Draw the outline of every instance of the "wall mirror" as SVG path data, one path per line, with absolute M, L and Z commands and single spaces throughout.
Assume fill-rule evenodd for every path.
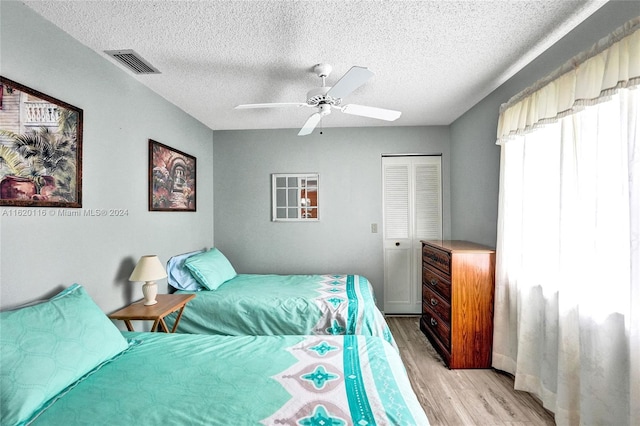
M 277 174 L 272 174 L 272 221 L 319 221 L 319 216 L 318 187 L 319 181 L 319 177 L 317 173 L 279 173 Z

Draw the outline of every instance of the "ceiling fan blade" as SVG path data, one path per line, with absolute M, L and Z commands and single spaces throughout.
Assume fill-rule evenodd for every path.
M 290 107 L 310 106 L 306 103 L 296 102 L 298 103 L 269 103 L 247 104 L 237 105 L 234 109 L 243 109 L 266 108 Z
M 319 113 L 313 113 L 307 120 L 301 129 L 298 134 L 298 136 L 304 136 L 312 133 L 316 126 L 319 122 L 321 119 L 323 115 Z
M 330 96 L 334 98 L 344 98 L 365 83 L 370 78 L 375 74 L 366 67 L 353 66 L 350 70 L 346 72 L 334 86 L 327 92 L 327 96 Z
M 344 106 L 340 108 L 342 112 L 349 114 L 367 117 L 389 121 L 393 121 L 400 117 L 401 113 L 400 111 L 391 110 L 367 106 L 358 105 L 354 104 L 350 104 Z

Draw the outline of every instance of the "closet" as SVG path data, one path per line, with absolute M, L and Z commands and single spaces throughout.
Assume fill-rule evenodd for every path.
M 383 236 L 384 258 L 384 313 L 389 314 L 421 314 L 421 239 L 442 239 L 442 193 L 441 156 L 420 155 L 382 156 L 383 196 Z

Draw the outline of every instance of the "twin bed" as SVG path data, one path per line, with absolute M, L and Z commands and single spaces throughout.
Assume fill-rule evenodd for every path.
M 183 312 L 176 331 L 185 333 L 231 335 L 360 335 L 381 337 L 394 346 L 395 342 L 382 313 L 376 305 L 372 286 L 365 277 L 358 275 L 330 274 L 324 275 L 291 275 L 237 274 L 225 256 L 215 248 L 208 251 L 199 251 L 172 257 L 167 263 L 168 283 L 180 293 L 193 293 L 198 294 Z M 166 317 L 167 326 L 173 327 L 177 314 Z
M 266 323 L 256 328 L 249 328 L 248 320 L 228 335 L 232 325 L 212 326 L 221 317 L 191 304 L 200 298 L 205 306 L 215 302 L 207 301 L 228 279 L 213 290 L 200 290 L 186 310 L 194 313 L 194 318 L 186 321 L 185 328 L 200 327 L 198 334 L 184 333 L 169 334 L 119 331 L 87 294 L 82 286 L 75 284 L 46 302 L 13 311 L 0 313 L 0 358 L 3 364 L 0 379 L 0 424 L 66 425 L 161 424 L 223 425 L 428 425 L 428 420 L 412 389 L 403 364 L 384 319 L 368 312 L 360 314 L 346 294 L 371 288 L 363 276 L 305 276 L 311 289 L 327 299 L 336 294 L 337 299 L 345 298 L 346 314 L 339 308 L 342 303 L 329 303 L 331 309 L 319 307 L 317 296 L 311 298 L 317 310 L 309 309 L 305 302 L 287 302 L 291 289 L 280 293 L 288 315 L 281 317 L 256 312 L 255 322 Z M 233 277 L 238 288 L 263 285 L 272 294 L 276 286 L 298 285 L 276 275 L 272 281 L 239 275 Z M 252 303 L 236 300 L 232 305 L 251 316 Z M 296 317 L 291 329 L 274 329 L 271 324 Z M 358 322 L 368 317 L 374 322 L 364 327 Z M 297 317 L 307 315 L 312 319 L 303 321 Z M 290 334 L 303 329 L 304 333 Z

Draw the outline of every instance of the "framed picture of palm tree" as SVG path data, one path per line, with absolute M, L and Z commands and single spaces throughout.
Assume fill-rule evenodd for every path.
M 83 110 L 4 77 L 0 76 L 0 87 L 2 104 L 0 108 L 0 205 L 9 206 L 82 208 L 82 132 Z

